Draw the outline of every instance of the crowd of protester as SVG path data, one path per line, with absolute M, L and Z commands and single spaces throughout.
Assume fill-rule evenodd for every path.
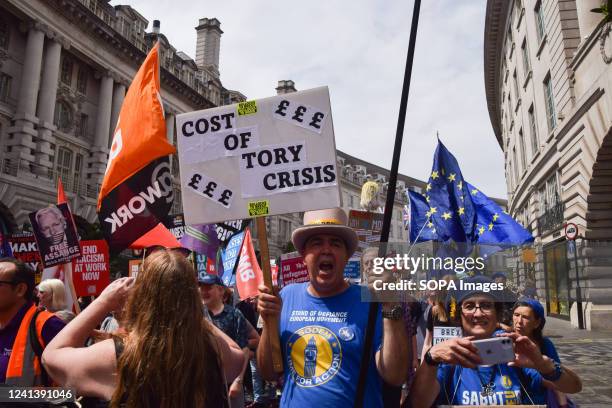
M 344 279 L 344 267 L 358 246 L 357 234 L 348 226 L 345 211 L 338 208 L 304 213 L 304 225 L 294 230 L 291 241 L 304 258 L 310 281 L 286 286 L 278 293 L 262 285 L 258 298 L 238 302 L 235 293 L 216 275 L 197 275 L 192 264 L 182 251 L 159 249 L 147 256 L 138 278 L 121 278 L 112 282 L 95 300 L 84 300 L 76 317 L 67 307 L 63 283 L 56 279 L 45 280 L 35 287 L 33 271 L 23 263 L 11 258 L 0 259 L 0 383 L 6 386 L 60 386 L 75 389 L 82 407 L 294 407 L 352 406 L 356 395 L 370 303 L 363 300 L 364 290 Z M 451 293 L 432 290 L 402 302 L 383 301 L 378 309 L 365 385 L 364 407 L 429 407 L 433 405 L 486 405 L 539 404 L 560 407 L 572 405 L 570 394 L 581 391 L 580 377 L 562 363 L 552 341 L 543 334 L 546 318 L 541 304 L 533 298 L 520 298 L 507 291 L 458 290 Z M 473 341 L 497 336 L 506 337 L 514 343 L 515 361 L 485 367 Z M 460 328 L 461 337 L 435 339 L 434 327 Z M 274 367 L 275 338 L 279 334 L 283 373 Z M 492 277 L 476 276 L 467 279 L 483 283 L 507 278 L 499 274 Z M 374 253 L 365 251 L 362 265 L 366 270 Z

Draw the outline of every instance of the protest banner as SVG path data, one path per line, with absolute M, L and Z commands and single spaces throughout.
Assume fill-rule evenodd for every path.
M 160 90 L 159 61 L 159 42 L 150 51 L 134 78 L 125 96 L 114 133 L 105 174 L 100 189 L 97 208 L 101 228 L 112 252 L 117 252 L 124 249 L 151 230 L 166 218 L 171 209 L 174 196 L 172 176 L 168 156 L 177 150 L 168 141 L 166 134 L 166 125 Z
M 360 258 L 364 250 L 372 245 L 372 244 L 380 242 L 380 235 L 382 228 L 383 218 L 383 214 L 365 211 L 354 210 L 350 210 L 348 223 L 349 227 L 353 228 L 357 234 L 359 241 L 359 245 L 351 259 L 355 260 Z
M 217 275 L 218 273 L 215 263 L 215 259 L 212 259 L 203 254 L 194 253 L 195 258 L 195 267 L 199 277 L 209 274 Z
M 237 233 L 230 239 L 221 255 L 222 265 L 222 279 L 225 285 L 232 286 L 235 284 L 235 278 L 234 271 L 236 266 L 236 262 L 239 257 L 244 238 L 245 232 Z
M 183 213 L 179 214 L 169 215 L 163 224 L 164 224 L 167 229 L 172 233 L 177 240 L 179 240 L 183 237 L 185 230 L 185 226 Z
M 128 261 L 128 276 L 136 279 L 139 273 L 142 269 L 143 261 L 142 259 L 134 259 Z
M 34 235 L 31 233 L 21 233 L 17 234 L 14 234 L 8 237 L 8 240 L 13 256 L 25 263 L 35 271 L 35 279 L 37 285 L 40 282 L 43 270 L 43 266 L 41 261 L 40 256 Z
M 181 179 L 181 189 L 185 220 L 188 225 L 202 224 L 339 206 L 340 194 L 336 168 L 335 144 L 328 89 L 322 87 L 315 89 L 177 115 L 176 123 Z M 240 171 L 226 171 L 231 168 Z
M 305 282 L 309 280 L 308 272 L 303 260 L 303 257 L 297 251 L 285 254 L 281 254 L 281 262 L 280 260 L 281 272 L 280 277 L 283 287 L 290 284 Z
M 81 257 L 74 260 L 73 271 L 73 281 L 77 297 L 83 296 L 100 295 L 103 289 L 110 284 L 110 259 L 108 246 L 105 240 L 89 240 L 85 241 L 81 241 Z
M 215 224 L 215 228 L 217 233 L 217 237 L 221 244 L 224 245 L 228 243 L 228 242 L 234 235 L 244 231 L 248 227 L 250 223 L 250 219 L 243 220 L 237 220 L 221 222 Z
M 354 283 L 359 283 L 361 279 L 360 263 L 361 264 L 360 260 L 350 259 L 347 263 L 344 270 L 344 277 L 348 279 Z
M 77 258 L 81 255 L 77 231 L 71 214 L 67 204 L 63 203 L 58 205 L 50 206 L 29 214 L 29 216 L 41 258 L 44 267 L 50 267 L 63 264 L 73 259 Z
M 258 292 L 258 286 L 263 283 L 262 273 L 257 260 L 251 238 L 250 230 L 248 228 L 245 232 L 244 241 L 240 250 L 240 258 L 236 270 L 236 286 L 241 300 L 257 296 Z
M 13 255 L 10 245 L 8 241 L 8 237 L 1 233 L 0 234 L 0 257 L 12 257 Z

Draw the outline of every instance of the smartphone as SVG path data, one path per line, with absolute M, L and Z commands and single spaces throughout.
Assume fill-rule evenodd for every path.
M 483 361 L 481 365 L 492 365 L 500 363 L 504 363 L 514 361 L 515 357 L 513 346 L 513 342 L 510 338 L 504 337 L 496 337 L 488 339 L 478 340 L 471 341 L 476 347 L 480 356 Z

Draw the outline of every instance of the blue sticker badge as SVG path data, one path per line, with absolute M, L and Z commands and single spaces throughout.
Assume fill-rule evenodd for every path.
M 341 339 L 345 341 L 351 341 L 355 336 L 355 334 L 353 330 L 349 327 L 342 327 L 341 329 L 340 327 L 338 334 Z

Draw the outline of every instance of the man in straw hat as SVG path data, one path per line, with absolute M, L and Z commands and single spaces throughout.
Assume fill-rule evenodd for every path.
M 257 352 L 257 361 L 263 375 L 270 379 L 274 377 L 271 346 L 268 328 L 272 317 L 280 317 L 279 331 L 284 362 L 284 386 L 282 394 L 281 406 L 351 406 L 355 397 L 368 317 L 369 303 L 361 301 L 361 287 L 348 284 L 343 275 L 345 265 L 358 246 L 357 234 L 347 226 L 347 215 L 339 208 L 305 212 L 304 225 L 293 231 L 292 243 L 302 255 L 309 274 L 309 282 L 285 286 L 278 297 L 265 287 L 261 286 L 258 307 L 264 323 L 261 339 Z M 386 303 L 379 312 L 375 328 L 374 342 L 365 392 L 365 407 L 382 407 L 381 386 L 382 378 L 389 383 L 400 385 L 404 380 L 408 363 L 408 346 L 402 318 L 402 308 L 396 304 Z

